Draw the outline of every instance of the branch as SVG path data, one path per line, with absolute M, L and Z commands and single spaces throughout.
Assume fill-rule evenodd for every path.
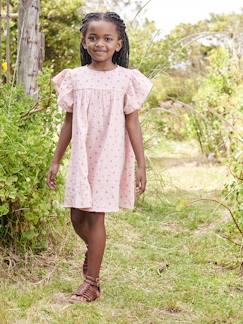
M 18 16 L 18 13 L 12 13 L 6 14 L 8 13 L 2 13 L 1 15 L 0 13 L 0 18 L 9 18 L 7 17 L 12 18 L 16 18 L 17 20 Z
M 167 97 L 176 103 L 178 103 L 184 106 L 190 110 L 194 113 L 197 114 L 203 119 L 207 122 L 207 120 L 204 115 L 195 110 L 195 108 L 191 105 L 183 102 L 179 100 L 169 96 Z M 241 140 L 241 137 L 239 133 L 235 128 L 233 125 L 223 118 L 222 117 L 221 115 L 212 109 L 211 110 L 208 106 L 207 109 L 207 110 L 220 119 L 227 125 L 233 129 L 235 133 L 239 136 L 239 140 Z
M 206 198 L 202 198 L 191 202 L 191 204 L 192 204 L 199 201 L 211 201 L 216 202 L 220 205 L 227 209 L 229 212 L 238 230 L 242 237 L 243 237 L 243 232 L 239 225 L 230 208 L 224 204 L 220 202 L 215 199 Z M 185 207 L 191 206 L 189 205 Z
M 239 181 L 243 181 L 243 178 L 241 178 L 242 173 L 243 173 L 242 169 L 240 175 L 240 176 L 239 176 L 232 172 L 231 168 L 230 167 L 229 165 L 228 168 L 233 177 L 239 180 Z
M 243 245 L 241 244 L 237 242 L 236 242 L 226 235 L 224 234 L 219 235 L 218 233 L 218 236 L 224 239 L 226 239 L 230 242 L 236 245 L 241 247 Z

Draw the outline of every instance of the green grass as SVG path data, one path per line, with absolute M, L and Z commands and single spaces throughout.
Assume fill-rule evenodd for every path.
M 75 235 L 68 220 L 61 233 L 60 245 L 54 251 L 48 251 L 41 256 L 32 257 L 29 261 L 10 265 L 5 263 L 2 273 L 0 304 L 0 323 L 66 323 L 173 323 L 243 323 L 243 291 L 242 274 L 239 268 L 239 249 L 219 235 L 221 227 L 227 222 L 231 221 L 224 209 L 218 208 L 213 202 L 191 202 L 201 197 L 218 198 L 226 172 L 219 166 L 200 165 L 183 162 L 184 173 L 181 165 L 167 165 L 163 173 L 164 181 L 160 188 L 155 190 L 156 183 L 151 184 L 144 198 L 139 200 L 135 212 L 123 212 L 106 215 L 107 237 L 106 249 L 101 270 L 101 298 L 94 303 L 86 305 L 70 305 L 65 302 L 65 297 L 73 291 L 81 282 L 81 262 L 85 248 Z M 192 173 L 194 177 L 194 184 L 190 179 Z M 204 178 L 203 188 L 199 186 Z M 190 151 L 185 143 L 189 157 Z M 179 144 L 173 143 L 173 147 Z

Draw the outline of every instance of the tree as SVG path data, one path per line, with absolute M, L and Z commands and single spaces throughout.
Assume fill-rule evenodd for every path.
M 79 46 L 80 48 L 80 31 L 79 31 L 83 14 L 82 12 L 83 2 L 79 0 L 60 0 L 56 1 L 46 0 L 41 1 L 41 9 L 40 20 L 41 30 L 45 35 L 45 65 L 51 66 L 54 68 L 54 72 L 57 72 L 64 68 L 68 67 L 72 68 L 80 65 Z

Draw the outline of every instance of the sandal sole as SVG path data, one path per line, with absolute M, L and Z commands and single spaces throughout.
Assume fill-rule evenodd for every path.
M 77 298 L 71 299 L 73 298 L 69 298 L 68 302 L 71 304 L 82 303 L 91 303 L 95 301 L 101 297 L 99 296 L 94 299 L 90 301 L 87 300 L 83 297 L 78 298 L 78 295 Z

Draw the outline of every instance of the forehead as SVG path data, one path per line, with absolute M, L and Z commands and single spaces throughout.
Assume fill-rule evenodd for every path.
M 100 20 L 98 21 L 93 21 L 89 22 L 88 26 L 87 33 L 94 33 L 98 35 L 106 34 L 110 34 L 114 35 L 118 34 L 117 29 L 115 24 L 111 22 Z

